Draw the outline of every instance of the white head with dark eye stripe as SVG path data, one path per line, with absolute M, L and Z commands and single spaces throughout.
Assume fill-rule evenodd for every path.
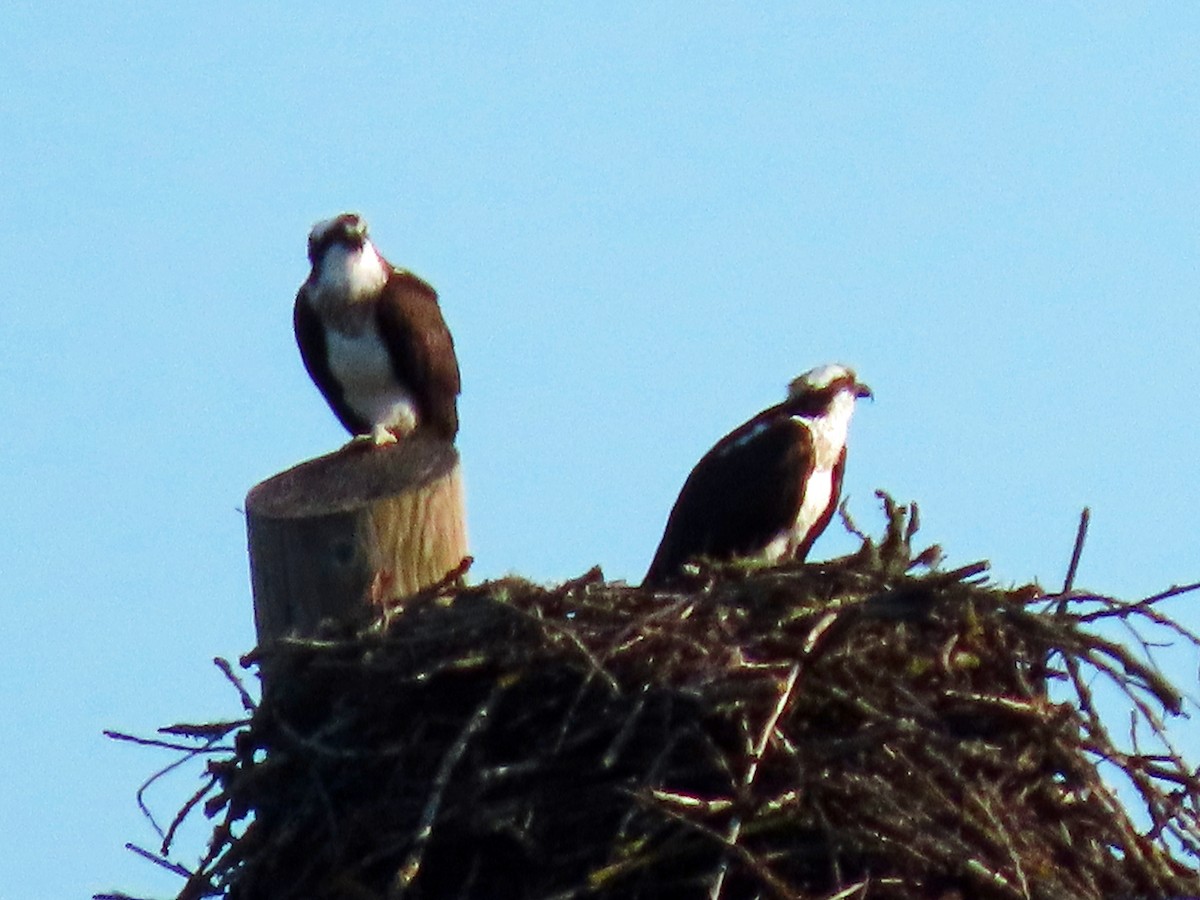
M 308 240 L 308 257 L 312 267 L 309 283 L 317 302 L 327 296 L 351 300 L 376 293 L 387 280 L 388 266 L 369 239 L 367 222 L 357 214 L 347 213 L 319 222 L 312 228 Z
M 817 467 L 832 467 L 843 452 L 856 399 L 873 396 L 870 387 L 859 381 L 853 369 L 837 364 L 829 364 L 813 368 L 789 383 L 788 396 L 782 407 L 790 415 L 806 422 L 812 434 Z
M 833 405 L 847 404 L 852 408 L 855 399 L 873 397 L 871 390 L 865 383 L 859 381 L 854 371 L 848 367 L 838 364 L 827 364 L 811 369 L 789 382 L 786 404 L 793 413 L 808 416 L 818 416 L 832 410 Z

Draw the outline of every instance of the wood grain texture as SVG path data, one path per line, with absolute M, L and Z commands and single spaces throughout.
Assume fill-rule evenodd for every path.
M 256 627 L 260 646 L 284 636 L 313 636 L 325 620 L 352 627 L 364 625 L 380 613 L 383 604 L 438 582 L 459 565 L 467 550 L 461 471 L 457 450 L 448 442 L 418 433 L 394 445 L 382 447 L 352 447 L 295 466 L 256 485 L 246 497 L 247 530 Z

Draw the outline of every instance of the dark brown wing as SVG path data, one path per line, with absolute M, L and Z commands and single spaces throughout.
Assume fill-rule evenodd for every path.
M 728 559 L 755 554 L 794 522 L 813 459 L 811 435 L 805 426 L 795 421 L 778 406 L 757 416 L 721 440 L 694 466 L 673 508 L 657 551 L 642 584 L 661 585 L 675 577 L 684 563 L 697 556 Z
M 460 375 L 451 334 L 442 316 L 434 288 L 411 273 L 397 269 L 390 274 L 379 299 L 377 323 L 381 337 L 388 349 L 394 372 L 398 379 L 412 391 L 418 408 L 420 424 L 453 441 L 458 429 L 457 397 L 460 392 Z
M 325 330 L 319 317 L 307 300 L 305 288 L 301 287 L 297 296 L 294 308 L 294 331 L 304 366 L 339 421 L 352 435 L 370 432 L 370 424 L 355 414 L 345 402 L 341 387 L 333 377 L 329 366 Z

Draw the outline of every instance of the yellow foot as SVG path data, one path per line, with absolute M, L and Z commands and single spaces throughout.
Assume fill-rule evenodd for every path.
M 381 446 L 396 443 L 398 439 L 397 435 L 383 425 L 374 425 L 369 436 L 372 443 L 376 446 Z
M 355 434 L 345 446 L 345 450 L 367 450 L 396 443 L 398 439 L 397 435 L 384 426 L 376 424 L 369 433 Z

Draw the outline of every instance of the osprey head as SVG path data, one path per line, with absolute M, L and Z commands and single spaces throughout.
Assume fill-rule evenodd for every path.
M 312 302 L 326 306 L 376 297 L 389 276 L 390 266 L 379 254 L 368 236 L 367 222 L 357 214 L 345 213 L 336 217 L 319 222 L 311 230 L 308 241 L 308 255 L 312 268 L 307 284 Z
M 345 213 L 333 218 L 321 221 L 315 224 L 310 232 L 308 240 L 308 258 L 313 267 L 317 268 L 327 252 L 333 247 L 337 246 L 351 252 L 362 249 L 368 241 L 368 227 L 366 221 L 355 213 Z
M 870 387 L 858 380 L 854 370 L 839 364 L 828 364 L 814 368 L 792 380 L 788 386 L 787 405 L 798 407 L 803 414 L 819 415 L 825 412 L 839 396 L 847 395 L 850 400 L 861 398 L 874 398 Z

